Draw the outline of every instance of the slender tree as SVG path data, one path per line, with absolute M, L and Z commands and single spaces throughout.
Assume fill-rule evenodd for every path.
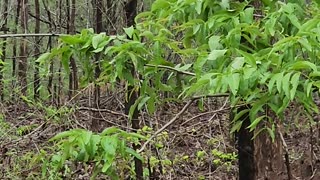
M 127 23 L 127 27 L 133 26 L 135 23 L 133 22 L 137 12 L 137 0 L 129 0 L 125 6 L 125 10 Z M 128 115 L 131 107 L 139 97 L 139 92 L 137 92 L 133 85 L 129 86 L 128 87 L 127 92 L 128 102 L 126 102 L 126 105 L 125 110 Z M 137 179 L 139 180 L 143 178 L 143 166 L 142 161 L 135 157 L 134 160 L 135 164 L 135 168 L 136 178 Z M 140 127 L 139 116 L 139 112 L 136 107 L 132 115 L 132 117 L 131 124 L 132 122 L 132 127 L 136 132 Z M 133 144 L 133 149 L 136 150 L 140 148 L 140 146 L 135 144 Z M 133 69 L 132 71 L 132 75 L 135 76 L 135 73 Z
M 27 49 L 27 41 L 26 37 L 23 37 L 20 43 L 20 55 L 18 65 L 18 76 L 19 84 L 21 88 L 21 91 L 23 95 L 26 95 L 27 91 L 27 54 L 28 56 Z M 22 31 L 25 33 L 29 32 L 28 31 L 28 0 L 22 0 L 21 15 L 21 23 Z
M 34 97 L 35 99 L 39 99 L 39 91 L 40 85 L 39 68 L 39 62 L 36 62 L 35 64 L 34 81 Z M 34 1 L 35 5 L 35 14 L 36 18 L 35 27 L 35 34 L 40 33 L 40 9 L 39 0 L 36 0 Z M 36 60 L 39 56 L 40 52 L 39 44 L 40 46 L 40 39 L 37 35 L 35 38 L 35 40 L 36 44 L 34 50 Z
M 75 34 L 75 20 L 76 6 L 76 1 L 74 0 L 71 1 L 71 7 L 69 0 L 66 0 L 67 12 L 67 33 L 70 34 Z M 78 82 L 77 71 L 77 67 L 75 59 L 72 57 L 71 56 L 70 61 L 71 70 L 69 77 L 69 99 L 71 99 L 73 95 L 74 91 L 76 91 L 78 88 Z
M 16 75 L 16 71 L 17 53 L 17 41 L 15 37 L 13 40 L 13 47 L 12 52 L 13 50 L 12 68 L 12 79 L 13 77 L 12 84 L 12 88 L 14 88 L 16 87 L 16 83 L 17 81 L 15 79 Z M 16 34 L 18 29 L 19 20 L 20 14 L 21 4 L 21 0 L 17 0 L 17 5 L 15 18 L 14 23 L 15 24 L 14 27 L 13 33 Z M 12 98 L 14 101 L 15 97 L 15 93 L 12 94 Z
M 4 2 L 4 9 L 3 16 L 4 22 L 2 26 L 3 33 L 6 34 L 7 34 L 7 30 L 8 30 L 7 26 L 8 20 L 8 8 L 9 2 L 10 1 L 6 0 Z M 0 68 L 0 97 L 2 101 L 4 99 L 3 88 L 4 84 L 3 83 L 3 64 L 1 61 Z M 5 61 L 6 57 L 6 51 L 7 45 L 6 40 L 8 39 L 4 38 L 3 41 L 4 41 L 2 45 L 2 54 L 0 58 L 3 62 Z
M 92 3 L 95 4 L 95 18 L 96 16 L 95 25 L 95 29 L 96 33 L 98 33 L 102 32 L 103 23 L 102 20 L 102 14 L 103 16 L 102 9 L 103 4 L 102 0 L 96 0 Z M 99 109 L 100 101 L 100 86 L 96 83 L 95 82 L 94 89 L 94 102 L 93 107 L 97 109 Z M 99 112 L 95 112 L 94 114 L 94 118 L 92 119 L 92 123 L 91 128 L 96 131 L 100 130 L 99 129 L 99 120 L 100 114 Z M 96 63 L 95 70 L 95 79 L 99 79 L 97 78 L 99 77 L 101 72 L 100 67 L 100 62 L 99 64 L 100 58 L 100 54 L 96 53 L 98 54 L 95 54 L 95 59 Z

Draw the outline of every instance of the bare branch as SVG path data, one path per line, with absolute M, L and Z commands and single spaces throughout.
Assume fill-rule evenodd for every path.
M 41 33 L 39 34 L 32 33 L 28 34 L 0 34 L 0 38 L 9 38 L 24 37 L 31 37 L 42 36 L 40 37 L 47 36 L 53 36 L 51 37 L 58 36 L 56 37 L 63 36 L 67 36 L 67 34 L 61 34 L 49 33 L 45 33 L 41 34 Z
M 175 115 L 172 119 L 161 128 L 154 133 L 142 146 L 138 151 L 138 153 L 142 152 L 146 147 L 146 145 L 150 143 L 152 139 L 153 139 L 160 133 L 165 130 L 165 129 L 176 121 L 189 107 L 192 103 L 193 103 L 194 99 L 191 99 L 183 108 L 179 113 Z

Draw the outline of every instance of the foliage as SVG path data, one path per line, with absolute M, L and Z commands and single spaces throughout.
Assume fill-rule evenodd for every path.
M 57 147 L 58 145 L 59 150 L 56 154 L 52 156 L 51 161 L 48 166 L 48 167 L 52 168 L 54 172 L 58 172 L 62 169 L 68 170 L 66 169 L 71 168 L 66 165 L 66 161 L 81 162 L 85 164 L 93 164 L 94 168 L 92 178 L 94 178 L 97 174 L 101 172 L 106 174 L 114 179 L 119 179 L 119 173 L 117 173 L 118 157 L 126 161 L 130 161 L 133 156 L 139 159 L 143 160 L 143 158 L 135 151 L 126 145 L 128 142 L 139 143 L 139 140 L 147 139 L 140 134 L 134 133 L 129 133 L 119 129 L 115 127 L 111 127 L 106 129 L 100 134 L 95 134 L 90 131 L 88 131 L 81 129 L 75 129 L 68 131 L 63 132 L 57 135 L 50 140 L 53 141 L 58 141 Z
M 317 57 L 319 56 L 319 28 L 320 17 L 313 11 L 304 11 L 310 6 L 302 6 L 296 3 L 290 3 L 274 2 L 270 7 L 266 6 L 261 10 L 255 9 L 246 2 L 240 3 L 226 1 L 218 2 L 203 0 L 193 1 L 159 0 L 154 2 L 150 11 L 139 14 L 136 18 L 136 27 L 125 28 L 125 35 L 108 36 L 103 33 L 95 35 L 92 30 L 84 30 L 78 35 L 61 37 L 61 45 L 50 53 L 45 54 L 37 60 L 44 63 L 50 57 L 59 55 L 66 70 L 69 70 L 69 57 L 72 55 L 78 58 L 84 71 L 83 82 L 95 81 L 97 83 L 109 82 L 114 83 L 118 78 L 124 80 L 129 84 L 135 86 L 135 90 L 139 90 L 140 96 L 130 111 L 136 108 L 140 109 L 146 106 L 148 112 L 153 113 L 158 102 L 167 101 L 160 96 L 165 92 L 170 92 L 174 98 L 183 98 L 195 95 L 201 95 L 205 96 L 220 93 L 230 93 L 231 102 L 232 106 L 243 103 L 251 104 L 250 117 L 252 123 L 248 128 L 253 131 L 261 121 L 269 121 L 273 124 L 273 117 L 267 114 L 269 108 L 277 116 L 283 118 L 283 113 L 289 104 L 294 101 L 304 106 L 307 114 L 318 111 L 312 99 L 311 92 L 320 86 Z M 97 53 L 101 55 L 101 61 L 102 73 L 99 79 L 94 79 L 93 70 L 96 65 L 91 62 L 92 57 Z M 238 121 L 240 113 L 234 121 L 233 132 L 240 128 L 242 122 Z M 131 75 L 132 67 L 138 75 Z M 131 41 L 126 36 L 133 37 Z M 272 129 L 268 129 L 272 136 Z
M 65 69 L 69 72 L 69 60 L 71 55 L 79 61 L 84 75 L 82 79 L 83 85 L 92 82 L 99 84 L 114 83 L 119 79 L 134 87 L 134 91 L 140 92 L 140 96 L 130 110 L 130 118 L 135 107 L 139 110 L 145 108 L 151 114 L 156 111 L 157 104 L 167 101 L 177 101 L 196 96 L 208 96 L 223 93 L 229 93 L 232 106 L 247 104 L 252 109 L 238 112 L 232 122 L 233 126 L 231 132 L 239 130 L 242 124 L 240 118 L 248 112 L 251 121 L 250 130 L 254 131 L 260 123 L 267 121 L 273 125 L 259 130 L 267 130 L 273 140 L 275 136 L 275 116 L 284 119 L 284 113 L 291 102 L 304 106 L 304 112 L 309 118 L 311 113 L 318 113 L 318 109 L 313 100 L 312 92 L 318 90 L 320 86 L 319 76 L 320 24 L 319 7 L 305 4 L 300 2 L 263 1 L 263 5 L 258 10 L 247 2 L 196 0 L 158 0 L 153 3 L 150 11 L 140 13 L 136 18 L 136 27 L 128 27 L 124 29 L 125 35 L 108 36 L 104 33 L 96 34 L 90 29 L 82 30 L 80 34 L 61 37 L 61 44 L 51 52 L 41 56 L 38 60 L 43 66 L 52 58 L 59 57 Z M 88 161 L 90 159 L 103 158 L 93 149 L 104 146 L 100 142 L 101 136 L 82 130 L 75 130 L 62 133 L 71 137 L 71 141 L 64 141 L 65 156 Z M 110 163 L 118 153 L 124 152 L 123 146 L 113 148 L 113 157 L 105 161 L 101 170 L 108 173 L 112 173 L 113 169 Z M 63 155 L 57 155 L 55 159 L 60 169 L 66 159 Z M 103 71 L 98 79 L 94 79 L 94 68 L 99 65 Z M 80 153 L 71 153 L 70 143 L 80 147 Z M 94 63 L 93 58 L 98 54 L 101 60 L 99 63 Z M 92 149 L 87 152 L 89 144 Z M 164 96 L 168 92 L 170 97 Z M 118 141 L 116 136 L 113 141 Z M 99 152 L 104 152 L 102 147 Z

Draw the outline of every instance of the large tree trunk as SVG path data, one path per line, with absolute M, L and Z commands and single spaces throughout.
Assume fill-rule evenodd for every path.
M 279 132 L 282 130 L 276 128 L 275 135 L 275 140 L 273 143 L 268 131 L 264 130 L 254 139 L 254 148 L 255 146 L 254 157 L 255 159 L 257 172 L 256 173 L 256 179 L 261 179 L 268 180 L 266 179 L 275 180 L 279 180 L 288 179 L 291 175 L 286 171 L 284 158 L 283 155 L 283 148 Z M 272 125 L 268 122 L 263 122 L 257 127 L 256 132 L 262 128 L 267 127 L 271 128 Z M 276 121 L 277 117 L 271 117 L 274 119 L 275 123 L 280 123 Z
M 236 135 L 238 140 L 238 147 L 239 169 L 239 180 L 253 180 L 266 179 L 279 180 L 283 179 L 282 173 L 285 173 L 283 157 L 282 152 L 282 144 L 278 134 L 278 129 L 275 133 L 276 136 L 274 144 L 271 140 L 270 136 L 266 130 L 262 131 L 253 141 L 254 133 L 259 132 L 262 128 L 270 126 L 267 122 L 261 124 L 251 133 L 247 127 L 251 124 L 249 117 L 249 113 L 243 115 L 239 120 L 243 122 L 241 127 L 239 131 Z M 260 1 L 254 1 L 250 4 L 256 9 L 256 14 L 262 14 L 258 10 L 262 5 Z M 242 107 L 237 110 L 238 112 L 245 109 L 249 109 L 250 112 L 250 107 Z M 242 37 L 241 43 L 247 44 L 246 40 Z M 273 112 L 268 112 L 268 108 L 264 111 L 270 116 Z M 270 118 L 272 118 L 276 124 L 276 115 Z M 243 3 L 243 0 L 239 1 Z

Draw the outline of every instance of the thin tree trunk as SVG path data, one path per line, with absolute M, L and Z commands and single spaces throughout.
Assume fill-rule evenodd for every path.
M 102 32 L 102 25 L 103 27 L 102 18 L 102 9 L 101 9 L 103 5 L 102 0 L 96 0 L 95 3 L 96 3 L 95 6 L 96 14 L 95 12 L 96 21 L 96 25 L 95 29 L 96 33 L 98 33 Z M 100 87 L 96 82 L 94 85 L 94 101 L 93 107 L 97 109 L 99 109 L 100 101 Z M 100 112 L 94 112 L 94 118 L 92 119 L 92 123 L 91 128 L 96 131 L 98 131 L 100 127 L 99 119 L 100 115 Z M 100 75 L 101 70 L 100 69 L 99 62 L 100 58 L 100 54 L 96 53 L 98 54 L 95 54 L 96 67 L 95 68 L 95 80 L 97 80 Z
M 19 84 L 21 88 L 21 92 L 25 97 L 27 93 L 27 39 L 24 37 L 23 37 L 20 44 L 20 54 L 18 66 L 18 76 Z M 22 0 L 21 15 L 21 26 L 24 33 L 27 33 L 28 23 L 28 0 Z
M 16 71 L 17 53 L 17 42 L 15 37 L 13 40 L 13 51 L 12 68 L 12 79 L 13 77 L 12 84 L 12 89 L 15 89 L 17 84 L 17 80 L 15 79 L 16 75 Z M 13 33 L 15 34 L 17 33 L 17 29 L 19 21 L 21 6 L 21 0 L 17 0 L 17 4 L 16 13 L 14 24 L 14 29 Z M 12 93 L 12 99 L 14 102 L 16 95 L 16 93 Z
M 39 91 L 40 85 L 39 68 L 39 62 L 35 62 L 34 82 L 34 97 L 36 100 L 39 99 Z M 36 18 L 35 27 L 35 34 L 40 33 L 40 9 L 39 0 L 35 0 L 35 14 Z M 35 42 L 36 42 L 34 51 L 36 60 L 39 56 L 40 52 L 40 47 L 39 49 L 40 43 L 40 39 L 37 35 L 35 38 Z
M 63 85 L 62 76 L 61 72 L 62 74 L 62 65 L 61 61 L 59 61 L 58 78 L 58 83 L 57 98 L 56 97 L 57 101 L 57 106 L 59 107 L 62 103 L 62 91 Z M 59 25 L 58 32 L 60 33 L 62 32 L 61 28 L 62 24 L 62 0 L 59 0 L 58 5 L 59 10 L 58 12 L 59 18 L 58 16 Z
M 54 71 L 53 73 L 54 67 L 54 63 L 52 60 L 50 63 L 49 71 L 49 75 L 47 88 L 49 95 L 51 98 L 51 102 L 54 102 L 53 91 L 53 81 Z M 51 15 L 51 13 L 47 5 L 47 1 L 43 0 L 42 1 L 43 5 L 48 17 L 49 24 L 49 32 L 53 32 L 53 28 L 52 27 L 53 21 Z M 52 39 L 50 36 L 48 39 L 48 49 L 51 50 L 52 46 Z
M 7 30 L 8 14 L 8 0 L 5 0 L 4 3 L 4 11 L 3 15 L 4 21 L 2 28 L 4 34 L 7 34 Z M 1 63 L 0 68 L 0 96 L 1 100 L 4 100 L 4 95 L 3 91 L 4 87 L 3 80 L 3 71 L 2 73 L 3 67 L 3 63 Z M 6 44 L 7 46 L 6 40 L 8 39 L 4 38 L 3 41 L 4 41 L 2 45 L 2 57 L 1 55 L 0 59 L 4 62 L 6 58 Z
M 126 15 L 127 25 L 129 27 L 134 25 L 134 19 L 136 15 L 137 7 L 137 0 L 129 0 L 125 6 L 125 11 Z M 128 103 L 127 101 L 126 104 L 126 108 L 125 106 L 126 113 L 128 116 L 131 107 L 135 102 L 138 98 L 138 93 L 140 92 L 136 92 L 134 86 L 129 86 L 127 90 Z M 143 179 L 143 166 L 142 161 L 135 157 L 134 159 L 135 167 L 136 179 L 140 180 Z M 136 132 L 140 127 L 139 116 L 139 112 L 136 107 L 132 116 L 132 127 Z M 135 144 L 133 144 L 133 149 L 136 150 L 140 148 L 140 146 Z M 134 76 L 135 74 L 134 69 L 132 69 L 132 75 Z
M 78 83 L 77 70 L 77 66 L 74 58 L 72 57 L 71 56 L 70 61 L 71 71 L 69 77 L 69 99 L 71 99 L 73 95 L 73 94 L 78 88 Z M 70 6 L 69 0 L 66 0 L 67 10 L 67 17 L 68 21 L 67 26 L 68 30 L 67 30 L 69 34 L 75 34 L 75 14 L 76 10 L 75 3 L 77 1 L 73 0 L 71 2 L 71 7 Z M 70 10 L 70 8 L 71 9 L 71 13 Z

